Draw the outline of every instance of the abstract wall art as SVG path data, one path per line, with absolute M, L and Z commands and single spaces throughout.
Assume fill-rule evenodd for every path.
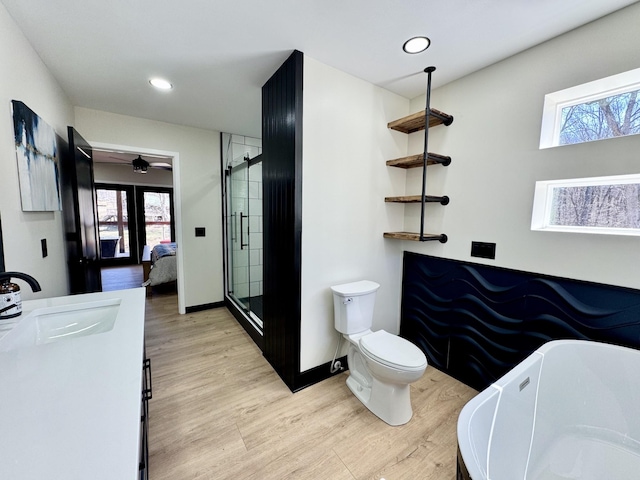
M 58 154 L 55 131 L 28 107 L 23 102 L 12 100 L 14 131 L 22 210 L 27 211 L 57 211 L 61 210 Z

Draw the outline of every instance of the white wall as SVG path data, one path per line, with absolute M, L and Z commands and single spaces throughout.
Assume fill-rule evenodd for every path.
M 399 287 L 401 282 L 402 256 L 401 243 L 383 239 L 383 232 L 402 230 L 403 214 L 393 206 L 385 205 L 384 196 L 404 193 L 406 171 L 387 167 L 385 161 L 406 154 L 407 137 L 387 129 L 387 121 L 409 114 L 410 101 L 304 56 L 303 132 L 302 273 L 301 372 L 331 360 L 336 346 L 331 285 L 366 279 L 381 283 L 377 296 L 373 328 L 397 333 L 399 326 Z
M 25 272 L 35 277 L 41 285 L 43 292 L 32 294 L 29 287 L 19 280 L 24 298 L 60 296 L 68 294 L 68 278 L 63 238 L 61 212 L 22 212 L 21 208 L 16 155 L 13 139 L 13 125 L 11 111 L 11 100 L 18 100 L 25 103 L 60 135 L 66 138 L 66 127 L 73 124 L 74 114 L 71 103 L 6 11 L 4 6 L 0 3 L 0 62 L 2 66 L 0 78 L 0 186 L 0 208 L 6 269 Z M 43 238 L 47 240 L 49 255 L 42 259 L 40 242 Z
M 385 166 L 386 160 L 422 151 L 423 133 L 405 135 L 387 130 L 386 123 L 424 108 L 425 96 L 408 101 L 305 56 L 303 114 L 303 209 L 301 371 L 331 360 L 337 339 L 333 326 L 333 308 L 329 286 L 365 278 L 380 282 L 373 327 L 398 332 L 403 250 L 533 272 L 638 288 L 640 283 L 637 267 L 640 257 L 639 238 L 632 237 L 540 232 L 530 231 L 534 184 L 536 180 L 639 173 L 640 135 L 539 151 L 538 147 L 544 94 L 638 67 L 640 4 L 634 5 L 433 91 L 432 106 L 455 116 L 453 125 L 430 130 L 430 151 L 453 156 L 449 167 L 428 167 L 428 194 L 451 196 L 449 206 L 427 205 L 426 232 L 448 234 L 448 243 L 431 242 L 421 243 L 382 239 L 383 231 L 419 231 L 419 205 L 384 204 L 384 196 L 420 193 L 421 169 L 400 170 Z M 496 260 L 487 260 L 470 257 L 471 241 L 497 242 Z
M 438 166 L 429 167 L 428 194 L 448 194 L 452 201 L 447 207 L 431 206 L 427 224 L 435 233 L 444 232 L 449 236 L 448 244 L 420 244 L 404 241 L 407 250 L 450 258 L 578 279 L 639 288 L 640 239 L 636 237 L 540 232 L 531 232 L 530 225 L 535 180 L 541 180 L 639 173 L 640 135 L 543 150 L 538 149 L 543 102 L 545 94 L 638 67 L 640 3 L 629 7 L 436 90 L 432 94 L 432 106 L 455 116 L 451 127 L 438 127 L 431 130 L 429 151 L 453 156 L 452 164 L 445 168 Z M 496 261 L 469 257 L 472 240 L 497 242 Z M 419 171 L 408 173 L 407 193 L 419 193 Z M 422 134 L 411 134 L 410 153 L 421 152 Z M 406 206 L 406 228 L 416 228 L 417 212 Z M 412 101 L 411 112 L 424 109 L 424 96 Z
M 223 300 L 220 159 L 220 132 L 210 131 L 76 107 L 76 128 L 89 142 L 137 147 L 143 152 L 149 149 L 175 152 L 179 153 L 179 162 L 174 163 L 175 178 L 179 178 L 179 185 L 174 185 L 174 192 L 180 194 L 182 238 L 177 234 L 183 257 L 184 302 L 186 307 L 203 305 Z M 194 237 L 194 227 L 206 227 L 206 237 Z

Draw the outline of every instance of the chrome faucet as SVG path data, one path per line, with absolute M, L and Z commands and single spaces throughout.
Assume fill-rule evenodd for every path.
M 13 278 L 21 279 L 22 280 L 29 284 L 33 292 L 41 291 L 41 287 L 37 280 L 31 276 L 27 274 L 19 272 L 0 272 L 0 283 L 7 283 Z

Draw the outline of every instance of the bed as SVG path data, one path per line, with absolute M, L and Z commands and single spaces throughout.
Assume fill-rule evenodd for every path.
M 177 246 L 175 242 L 168 243 L 156 245 L 152 249 L 145 245 L 143 251 L 142 260 L 144 280 L 142 286 L 146 287 L 146 292 L 147 296 L 152 296 L 152 287 L 177 281 L 177 275 L 176 252 Z

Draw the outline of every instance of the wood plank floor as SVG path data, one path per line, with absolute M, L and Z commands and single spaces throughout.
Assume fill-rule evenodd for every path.
M 135 288 L 140 287 L 143 282 L 143 274 L 142 265 L 128 265 L 124 266 L 101 267 L 101 278 L 103 291 L 110 291 L 124 289 Z
M 222 308 L 178 316 L 176 295 L 159 295 L 147 300 L 146 340 L 147 354 L 152 360 L 153 398 L 150 402 L 150 478 L 154 480 L 198 479 L 268 480 L 272 479 L 389 480 L 451 480 L 455 479 L 456 425 L 459 410 L 477 392 L 433 368 L 428 368 L 423 378 L 412 385 L 413 419 L 406 425 L 398 427 L 388 426 L 368 411 L 345 386 L 346 374 L 339 375 L 294 394 L 289 391 L 248 336 L 226 309 Z

